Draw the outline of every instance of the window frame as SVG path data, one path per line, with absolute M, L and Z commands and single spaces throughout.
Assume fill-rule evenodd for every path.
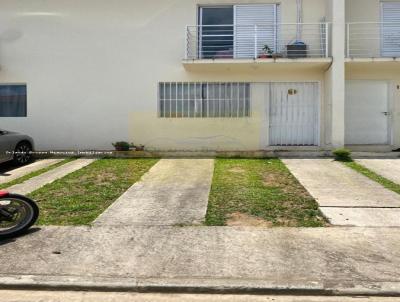
M 0 118 L 23 118 L 28 117 L 28 87 L 27 83 L 0 83 L 0 90 L 2 87 L 21 86 L 25 88 L 24 108 L 24 110 L 23 115 L 3 115 L 0 109 Z M 1 106 L 0 104 L 0 108 L 1 110 Z M 1 99 L 1 95 L 0 97 Z M 0 103 L 1 105 L 1 101 Z
M 206 58 L 207 60 L 207 55 L 204 55 L 203 50 L 203 38 L 206 36 L 203 36 L 203 9 L 216 9 L 220 8 L 222 9 L 231 8 L 232 10 L 232 24 L 227 24 L 215 25 L 216 27 L 219 26 L 223 27 L 226 26 L 232 26 L 232 58 L 236 57 L 235 56 L 234 52 L 235 46 L 235 38 L 236 34 L 235 23 L 236 23 L 235 16 L 235 4 L 221 4 L 219 5 L 198 5 L 197 10 L 197 18 L 198 32 L 197 34 L 199 38 L 198 41 L 197 49 L 198 51 L 197 56 L 200 58 Z
M 225 119 L 232 118 L 236 119 L 241 118 L 248 118 L 252 117 L 252 86 L 250 82 L 158 82 L 157 97 L 158 118 L 164 118 L 168 119 L 172 118 L 185 119 L 191 118 L 210 119 L 220 118 Z M 218 89 L 219 98 L 210 98 L 210 86 L 213 89 L 219 88 L 213 92 L 215 93 Z M 227 86 L 230 90 L 230 98 L 226 98 Z M 226 88 L 222 98 L 221 87 Z M 166 98 L 167 91 L 169 91 L 170 97 Z M 234 108 L 236 108 L 236 114 L 232 114 Z M 175 88 L 175 92 L 172 92 L 171 86 Z M 166 110 L 166 103 L 170 105 Z M 182 90 L 178 92 L 179 85 Z M 233 89 L 238 89 L 233 93 Z M 171 97 L 175 93 L 175 98 Z M 177 102 L 182 102 L 179 106 Z M 175 106 L 175 110 L 173 110 L 172 106 Z M 228 103 L 229 110 L 226 108 Z M 180 107 L 181 112 L 177 109 Z M 213 108 L 211 113 L 210 107 Z M 169 85 L 169 89 L 165 88 Z M 181 93 L 181 98 L 178 97 Z M 185 100 L 185 94 L 187 97 Z
M 238 6 L 249 5 L 273 5 L 275 8 L 275 19 L 274 21 L 275 27 L 273 39 L 274 39 L 273 48 L 274 46 L 275 51 L 279 51 L 283 47 L 280 44 L 281 29 L 282 19 L 281 2 L 261 3 L 255 3 L 252 2 L 248 3 L 240 3 L 214 4 L 198 4 L 197 7 L 197 15 L 196 13 L 198 30 L 197 31 L 198 40 L 197 44 L 197 58 L 202 59 L 202 25 L 202 8 L 225 8 L 232 7 L 233 11 L 233 55 L 232 59 L 237 59 L 237 48 L 236 44 L 237 34 L 237 29 L 236 10 Z

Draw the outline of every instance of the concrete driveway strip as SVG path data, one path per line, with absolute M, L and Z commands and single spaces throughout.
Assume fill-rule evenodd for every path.
M 247 292 L 258 293 L 272 292 L 277 293 L 330 294 L 363 295 L 400 293 L 400 228 L 318 228 L 314 229 L 290 228 L 265 229 L 259 228 L 197 227 L 162 227 L 119 226 L 115 227 L 54 227 L 44 228 L 28 235 L 0 245 L 0 288 L 20 287 L 24 288 L 33 287 L 66 289 L 146 291 L 164 290 L 181 291 Z
M 376 173 L 400 185 L 400 159 L 357 159 L 356 162 L 362 165 Z
M 47 184 L 51 183 L 57 180 L 90 164 L 96 160 L 94 159 L 78 159 L 71 162 L 65 164 L 42 174 L 32 178 L 20 184 L 15 185 L 6 189 L 13 193 L 19 194 L 26 195 L 42 187 Z
M 95 221 L 94 225 L 150 225 L 175 225 L 182 224 L 186 225 L 201 224 L 204 220 L 206 214 L 209 194 L 213 175 L 214 161 L 211 159 L 162 159 L 145 174 L 140 181 L 134 185 L 126 192 L 108 209 Z
M 400 208 L 400 195 L 386 189 L 382 186 L 357 172 L 331 159 L 284 159 L 283 161 L 292 173 L 317 201 L 321 207 L 358 207 L 381 208 Z
M 331 221 L 331 223 L 337 226 L 347 226 L 370 227 L 400 227 L 400 208 L 351 208 L 329 207 L 322 207 L 321 210 L 324 215 Z
M 12 181 L 16 179 L 24 176 L 28 174 L 39 170 L 50 166 L 57 163 L 61 162 L 63 159 L 46 159 L 44 160 L 39 160 L 32 163 L 28 165 L 17 168 L 10 171 L 4 172 L 0 172 L 0 184 L 6 183 Z

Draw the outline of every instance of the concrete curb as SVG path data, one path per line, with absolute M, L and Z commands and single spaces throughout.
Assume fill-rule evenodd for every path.
M 212 158 L 216 158 L 220 157 L 225 158 L 257 158 L 261 159 L 266 158 L 333 158 L 332 150 L 299 150 L 287 151 L 276 149 L 278 150 L 239 151 L 97 151 L 100 153 L 110 152 L 106 157 L 115 158 Z M 384 158 L 393 159 L 400 158 L 400 152 L 366 152 L 354 151 L 352 154 L 352 158 Z M 57 158 L 57 156 L 51 156 L 46 154 L 37 157 L 40 158 L 45 159 L 50 158 Z M 100 155 L 86 156 L 81 158 L 102 158 L 101 154 Z M 65 154 L 61 153 L 59 157 L 65 157 Z M 67 153 L 71 151 L 64 151 Z
M 251 280 L 223 279 L 198 278 L 188 279 L 146 278 L 128 278 L 94 277 L 26 275 L 20 276 L 3 276 L 0 276 L 0 290 L 36 290 L 59 291 L 81 291 L 114 292 L 159 293 L 173 293 L 182 294 L 186 293 L 201 294 L 239 294 L 262 295 L 287 295 L 310 296 L 331 296 L 400 297 L 400 282 L 374 282 L 370 281 L 359 284 L 354 284 L 354 281 L 338 281 L 312 282 L 292 281 L 279 283 L 275 281 Z

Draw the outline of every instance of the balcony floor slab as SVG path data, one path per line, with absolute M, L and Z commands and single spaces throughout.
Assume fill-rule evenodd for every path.
M 247 71 L 256 70 L 266 70 L 270 71 L 279 70 L 291 70 L 295 69 L 300 70 L 326 70 L 332 62 L 332 58 L 299 58 L 295 59 L 283 58 L 274 59 L 221 59 L 215 60 L 209 59 L 187 60 L 182 61 L 184 68 L 188 71 L 236 71 L 249 70 Z

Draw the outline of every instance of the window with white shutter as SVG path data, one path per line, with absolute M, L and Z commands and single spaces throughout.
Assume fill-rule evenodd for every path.
M 381 13 L 382 15 L 381 20 L 382 24 L 381 33 L 382 36 L 381 41 L 381 55 L 384 57 L 400 57 L 400 2 L 385 1 L 381 3 Z
M 235 8 L 235 58 L 249 58 L 258 56 L 262 51 L 263 48 L 266 44 L 274 53 L 278 48 L 277 42 L 279 13 L 279 6 L 275 4 L 254 4 L 249 5 L 236 5 Z M 257 39 L 257 53 L 255 53 L 254 46 Z

